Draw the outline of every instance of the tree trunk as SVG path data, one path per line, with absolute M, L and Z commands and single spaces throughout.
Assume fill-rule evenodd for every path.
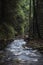
M 38 10 L 38 0 L 37 0 L 35 4 L 35 0 L 33 0 L 33 37 L 35 37 L 35 35 L 36 31 L 34 30 L 37 30 L 38 38 L 41 38 L 40 33 L 39 27 L 38 24 L 38 12 L 37 14 Z M 36 7 L 35 5 L 36 3 Z
M 33 0 L 33 37 L 34 39 L 35 29 L 35 25 L 34 27 L 35 19 L 35 0 Z
M 38 35 L 38 38 L 41 38 L 39 27 L 38 22 L 38 0 L 36 2 L 36 8 L 35 13 L 36 23 L 36 27 Z
M 1 8 L 1 23 L 4 21 L 5 17 L 5 11 L 6 1 L 5 0 L 1 0 L 2 5 Z
M 30 37 L 31 33 L 30 28 L 31 28 L 30 24 L 31 26 L 31 0 L 30 1 L 30 5 L 29 10 L 30 8 L 29 15 L 29 32 L 28 36 Z

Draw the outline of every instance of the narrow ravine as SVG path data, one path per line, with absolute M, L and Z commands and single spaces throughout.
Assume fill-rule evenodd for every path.
M 16 39 L 18 40 L 14 40 L 11 44 L 8 45 L 4 51 L 0 51 L 0 56 L 1 54 L 0 60 L 0 64 L 5 65 L 43 65 L 43 55 L 38 52 L 37 50 L 33 50 L 32 48 L 27 48 L 29 47 L 25 46 L 26 42 L 22 39 Z

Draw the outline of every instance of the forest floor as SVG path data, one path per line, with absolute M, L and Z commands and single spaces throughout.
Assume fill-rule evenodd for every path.
M 32 49 L 37 49 L 43 53 L 43 39 L 36 39 L 34 40 L 29 40 L 31 41 L 27 42 L 27 46 L 30 47 L 34 48 Z

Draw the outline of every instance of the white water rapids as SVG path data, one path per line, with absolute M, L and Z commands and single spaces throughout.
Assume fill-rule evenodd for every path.
M 20 39 L 16 40 L 15 39 L 12 43 L 7 46 L 6 50 L 12 53 L 15 57 L 15 59 L 17 59 L 24 62 L 25 61 L 32 61 L 37 62 L 41 55 L 40 54 L 37 50 L 33 50 L 32 48 L 29 48 L 25 46 L 26 42 L 22 39 L 18 40 Z M 23 47 L 24 44 L 25 47 Z

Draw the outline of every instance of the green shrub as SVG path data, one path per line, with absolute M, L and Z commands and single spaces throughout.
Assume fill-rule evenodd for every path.
M 6 24 L 4 24 L 0 26 L 0 39 L 13 39 L 15 36 L 15 31 L 12 25 Z

